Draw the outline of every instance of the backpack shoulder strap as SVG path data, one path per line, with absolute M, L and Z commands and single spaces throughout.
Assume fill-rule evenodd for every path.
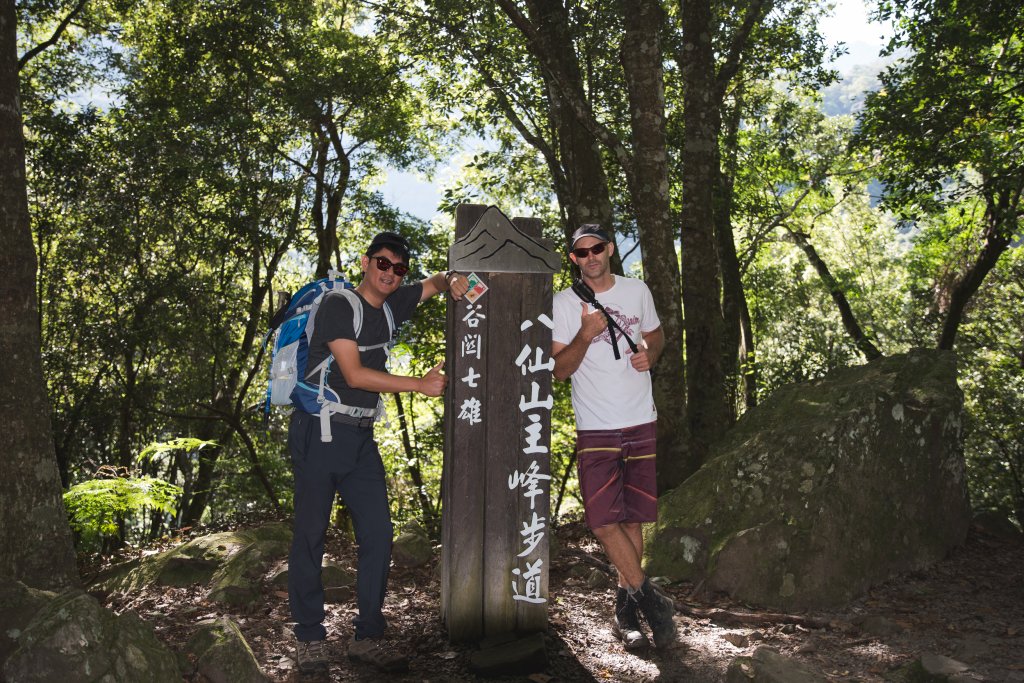
M 347 289 L 335 290 L 348 300 L 353 310 L 353 321 L 354 331 L 357 338 L 361 332 L 363 320 L 363 306 L 362 301 L 355 291 Z M 392 312 L 387 302 L 384 302 L 383 309 L 388 325 L 388 339 L 384 342 L 372 345 L 359 345 L 358 348 L 360 352 L 381 348 L 389 348 L 392 344 L 392 338 L 394 334 L 395 325 Z
M 386 300 L 383 304 L 383 309 L 388 326 L 388 345 L 393 346 L 392 340 L 393 340 L 396 327 L 392 311 Z
M 342 289 L 334 290 L 348 301 L 353 311 L 353 327 L 355 336 L 358 338 L 362 327 L 363 313 L 362 304 L 359 298 L 352 289 L 343 288 Z

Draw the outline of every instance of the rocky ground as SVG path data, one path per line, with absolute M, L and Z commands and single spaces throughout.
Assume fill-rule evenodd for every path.
M 640 655 L 626 654 L 608 629 L 614 590 L 598 545 L 579 523 L 559 528 L 558 554 L 552 561 L 550 627 L 547 637 L 548 668 L 531 676 L 498 678 L 548 683 L 559 681 L 722 681 L 730 661 L 765 645 L 810 667 L 828 681 L 901 681 L 902 667 L 927 655 L 947 656 L 967 667 L 955 681 L 1024 681 L 1024 544 L 973 529 L 966 544 L 933 568 L 893 580 L 840 612 L 790 615 L 761 613 L 685 583 L 666 587 L 678 604 L 679 645 L 671 650 Z M 393 570 L 385 609 L 395 646 L 411 656 L 409 673 L 385 677 L 364 665 L 350 663 L 344 655 L 355 605 L 344 592 L 328 609 L 329 644 L 335 657 L 328 677 L 302 677 L 295 668 L 285 589 L 268 582 L 263 603 L 250 613 L 231 613 L 203 599 L 204 588 L 153 588 L 129 594 L 104 596 L 107 606 L 118 612 L 131 609 L 153 624 L 158 636 L 179 651 L 201 620 L 227 615 L 236 621 L 252 647 L 264 673 L 273 681 L 478 681 L 469 668 L 470 647 L 449 645 L 438 617 L 439 584 L 432 567 Z M 355 568 L 354 546 L 341 534 L 330 536 L 327 555 L 343 567 Z

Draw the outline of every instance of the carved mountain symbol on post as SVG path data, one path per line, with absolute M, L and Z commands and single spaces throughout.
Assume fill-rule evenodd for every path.
M 490 206 L 465 236 L 454 243 L 449 252 L 450 267 L 461 272 L 481 271 L 492 272 L 537 273 L 552 274 L 561 270 L 560 257 L 539 241 L 521 232 L 497 207 Z

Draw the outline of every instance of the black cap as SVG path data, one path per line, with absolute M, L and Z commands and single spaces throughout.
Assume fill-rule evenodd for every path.
M 385 247 L 389 249 L 397 255 L 401 257 L 407 262 L 410 260 L 410 246 L 406 239 L 402 236 L 394 232 L 386 231 L 377 234 L 372 240 L 365 254 L 371 256 L 380 249 Z
M 570 249 L 574 247 L 577 242 L 584 237 L 594 237 L 604 242 L 612 242 L 611 238 L 601 225 L 596 223 L 582 224 L 573 234 L 570 245 Z

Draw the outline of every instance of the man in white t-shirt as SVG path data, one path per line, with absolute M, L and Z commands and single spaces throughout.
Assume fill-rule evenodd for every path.
M 570 378 L 577 431 L 577 467 L 587 524 L 602 544 L 619 577 L 614 622 L 615 632 L 629 651 L 649 645 L 640 623 L 638 614 L 643 613 L 658 648 L 668 647 L 675 641 L 674 603 L 647 579 L 642 568 L 643 544 L 641 524 L 657 520 L 656 457 L 656 409 L 653 401 L 650 371 L 664 348 L 664 334 L 649 290 L 643 281 L 614 275 L 609 268 L 615 244 L 599 224 L 584 224 L 573 234 L 569 258 L 580 268 L 581 280 L 572 288 L 556 293 L 553 302 L 552 354 L 555 362 L 554 376 L 561 381 Z

